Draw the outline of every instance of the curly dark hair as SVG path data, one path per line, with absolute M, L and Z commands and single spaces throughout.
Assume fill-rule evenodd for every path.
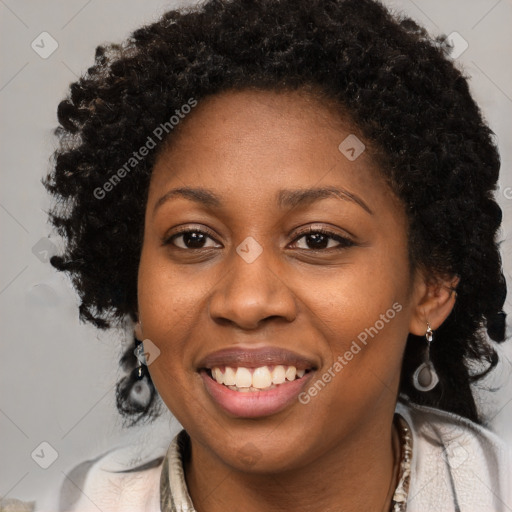
M 491 341 L 504 342 L 506 289 L 497 237 L 503 213 L 494 198 L 501 161 L 491 132 L 470 94 L 467 79 L 451 61 L 445 36 L 430 37 L 424 29 L 402 14 L 391 14 L 381 3 L 371 0 L 212 0 L 194 7 L 166 12 L 161 18 L 134 31 L 124 43 L 97 46 L 94 65 L 78 80 L 70 85 L 69 96 L 58 105 L 59 126 L 55 131 L 60 143 L 53 156 L 54 165 L 42 183 L 58 200 L 48 216 L 66 243 L 64 254 L 50 258 L 54 268 L 69 273 L 80 298 L 79 317 L 103 330 L 124 321 L 135 322 L 137 307 L 137 274 L 143 236 L 143 222 L 151 171 L 160 150 L 175 134 L 168 120 L 186 104 L 228 90 L 259 89 L 277 91 L 306 90 L 319 99 L 333 101 L 347 113 L 369 143 L 389 185 L 407 208 L 410 268 L 424 268 L 430 276 L 458 276 L 457 301 L 450 315 L 436 332 L 431 356 L 441 381 L 431 392 L 419 393 L 410 382 L 413 370 L 420 364 L 425 344 L 410 333 L 405 350 L 400 390 L 414 402 L 443 409 L 482 423 L 470 384 L 488 373 L 497 363 L 497 354 Z M 152 403 L 137 407 L 124 405 L 136 380 L 132 372 L 118 384 L 118 407 L 124 418 L 131 416 L 132 426 L 157 408 L 156 392 L 148 374 Z M 127 169 L 126 163 L 157 128 L 167 122 L 166 132 L 154 149 Z M 137 364 L 131 344 L 121 362 L 129 371 Z M 98 193 L 109 179 L 108 195 Z M 126 168 L 119 183 L 119 169 Z

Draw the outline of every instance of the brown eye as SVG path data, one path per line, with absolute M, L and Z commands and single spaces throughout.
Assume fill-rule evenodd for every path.
M 332 249 L 337 250 L 356 245 L 351 240 L 336 233 L 327 230 L 315 228 L 311 228 L 304 232 L 294 240 L 295 244 L 299 240 L 304 239 L 306 247 L 299 247 L 299 249 L 304 250 L 310 249 L 313 250 L 327 250 Z M 335 242 L 334 245 L 330 244 L 331 240 Z
M 197 229 L 191 229 L 189 230 L 183 230 L 169 237 L 164 241 L 164 245 L 173 245 L 179 249 L 190 250 L 216 247 L 216 245 L 206 245 L 207 241 L 210 240 L 214 241 L 212 237 L 207 232 Z M 180 239 L 179 243 L 175 242 Z

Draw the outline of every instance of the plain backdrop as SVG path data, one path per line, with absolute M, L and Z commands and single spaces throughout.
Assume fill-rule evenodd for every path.
M 130 337 L 121 331 L 101 332 L 78 321 L 77 298 L 66 277 L 55 272 L 46 259 L 61 243 L 51 232 L 44 213 L 50 204 L 40 181 L 49 168 L 49 158 L 56 143 L 51 131 L 57 126 L 56 109 L 71 83 L 93 63 L 94 51 L 98 44 L 123 40 L 133 30 L 144 23 L 156 20 L 162 13 L 179 4 L 162 0 L 48 0 L 36 3 L 26 0 L 0 0 L 0 39 L 1 64 L 0 78 L 1 140 L 0 230 L 2 242 L 0 276 L 0 329 L 2 348 L 0 360 L 0 496 L 38 501 L 40 506 L 69 470 L 79 462 L 136 439 L 160 450 L 165 449 L 180 426 L 168 413 L 148 427 L 124 430 L 115 408 L 114 387 L 120 375 L 117 364 L 122 343 Z M 504 213 L 502 254 L 508 285 L 512 290 L 512 175 L 511 171 L 512 95 L 511 49 L 512 45 L 512 2 L 505 0 L 396 0 L 384 2 L 395 9 L 403 10 L 434 34 L 452 34 L 458 56 L 455 61 L 471 78 L 470 87 L 488 122 L 498 138 L 502 161 L 500 187 L 497 197 Z M 478 389 L 482 408 L 494 430 L 512 444 L 512 346 L 511 342 L 499 348 L 503 360 L 488 382 L 488 386 L 502 386 L 496 394 Z M 509 294 L 505 309 L 512 319 L 512 302 Z

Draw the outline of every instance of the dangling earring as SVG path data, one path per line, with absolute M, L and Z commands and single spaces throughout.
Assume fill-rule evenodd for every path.
M 136 349 L 135 347 L 134 353 L 138 361 L 138 365 L 135 369 L 135 373 L 137 380 L 142 380 L 146 375 L 148 371 L 147 366 L 146 358 L 144 352 L 144 348 L 143 343 L 134 336 L 135 343 Z
M 427 343 L 427 346 L 424 357 L 424 361 L 416 370 L 413 375 L 413 384 L 416 389 L 420 391 L 425 392 L 432 390 L 439 383 L 439 378 L 436 372 L 433 364 L 430 358 L 430 346 L 433 339 L 432 330 L 430 325 L 427 321 L 427 330 L 425 335 Z

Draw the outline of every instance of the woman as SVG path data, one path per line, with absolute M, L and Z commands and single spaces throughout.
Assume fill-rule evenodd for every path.
M 494 199 L 500 157 L 463 77 L 450 60 L 442 38 L 432 39 L 410 19 L 391 16 L 381 4 L 370 0 L 214 0 L 192 10 L 168 12 L 157 22 L 139 29 L 124 44 L 97 47 L 95 65 L 76 83 L 58 109 L 60 146 L 45 186 L 59 201 L 50 218 L 67 243 L 64 254 L 52 258 L 53 266 L 70 274 L 81 299 L 80 316 L 103 330 L 128 321 L 135 340 L 120 362 L 129 374 L 118 384 L 117 407 L 132 425 L 159 415 L 159 398 L 183 426 L 165 455 L 113 471 L 110 454 L 75 468 L 62 491 L 61 510 L 146 510 L 215 512 L 229 510 L 505 511 L 512 507 L 506 483 L 510 476 L 506 446 L 484 426 L 469 385 L 495 367 L 498 358 L 482 327 L 493 341 L 504 342 L 506 289 L 496 237 L 502 213 Z

